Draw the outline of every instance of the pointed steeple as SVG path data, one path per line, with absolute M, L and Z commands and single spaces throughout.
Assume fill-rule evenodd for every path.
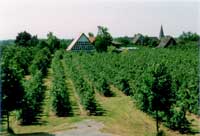
M 164 38 L 164 34 L 162 24 L 161 27 L 159 35 L 160 40 L 163 36 Z

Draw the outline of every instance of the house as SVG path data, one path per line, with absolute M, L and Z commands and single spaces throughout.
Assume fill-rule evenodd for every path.
M 113 41 L 111 42 L 112 46 L 113 46 L 117 48 L 121 47 L 123 44 L 121 42 L 115 41 Z
M 132 43 L 133 41 L 133 44 L 143 45 L 144 41 L 144 36 L 141 34 L 136 34 L 134 37 Z
M 95 49 L 95 48 L 92 44 L 88 37 L 83 33 L 81 33 L 77 38 L 73 40 L 66 50 L 69 51 L 88 51 L 86 52 L 94 51 Z
M 163 48 L 171 46 L 176 45 L 176 42 L 174 38 L 170 36 L 164 36 L 166 37 L 162 37 L 158 46 L 156 47 L 158 48 L 163 47 Z

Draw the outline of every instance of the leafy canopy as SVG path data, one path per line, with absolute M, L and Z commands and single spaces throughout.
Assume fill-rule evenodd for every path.
M 107 51 L 108 46 L 110 46 L 112 41 L 112 37 L 108 31 L 108 30 L 107 28 L 102 26 L 98 26 L 98 32 L 95 43 L 96 50 L 99 52 L 102 52 Z
M 32 46 L 36 46 L 37 45 L 39 41 L 37 37 L 38 36 L 33 36 L 29 33 L 25 31 L 23 32 L 18 33 L 17 38 L 16 36 L 15 44 L 21 46 L 27 47 Z

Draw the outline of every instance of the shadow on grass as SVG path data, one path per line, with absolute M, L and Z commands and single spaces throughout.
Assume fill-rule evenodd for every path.
M 188 124 L 187 124 L 183 127 L 178 129 L 178 130 L 173 129 L 171 130 L 178 131 L 179 131 L 180 134 L 186 134 L 193 135 L 200 134 L 200 130 L 192 128 L 192 125 L 189 121 Z M 198 127 L 198 126 L 197 125 L 197 127 Z
M 73 113 L 72 109 L 69 113 L 66 113 L 56 114 L 57 117 L 72 117 L 77 116 Z
M 193 135 L 200 134 L 200 130 L 196 130 L 189 128 L 184 130 L 178 131 L 182 134 L 186 134 Z
M 47 132 L 42 132 L 28 133 L 16 134 L 11 127 L 10 129 L 9 127 L 8 131 L 9 135 L 12 136 L 55 136 L 55 134 L 51 134 Z
M 104 97 L 109 97 L 107 98 L 112 97 L 116 97 L 118 95 L 116 93 L 110 90 L 109 94 Z
M 35 120 L 37 121 L 29 122 L 23 122 L 19 125 L 24 126 L 37 125 L 47 125 L 49 123 L 47 121 Z
M 36 133 L 30 133 L 16 134 L 12 134 L 12 136 L 55 136 L 55 134 L 51 134 L 46 132 L 38 132 Z
M 103 108 L 98 102 L 97 104 L 97 108 L 95 112 L 96 113 L 92 113 L 89 115 L 100 116 L 105 116 L 106 114 L 106 110 L 104 109 Z

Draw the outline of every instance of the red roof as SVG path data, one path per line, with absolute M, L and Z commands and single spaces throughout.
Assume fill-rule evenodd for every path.
M 93 43 L 94 43 L 96 38 L 94 37 L 89 37 L 90 42 Z

